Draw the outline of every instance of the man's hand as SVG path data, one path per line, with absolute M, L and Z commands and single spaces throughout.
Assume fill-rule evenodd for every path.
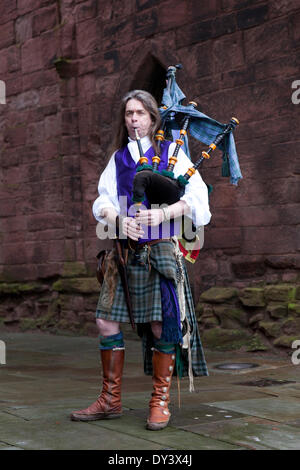
M 140 227 L 140 223 L 134 218 L 130 217 L 126 217 L 122 219 L 122 232 L 128 237 L 136 241 L 144 235 L 144 230 Z
M 139 224 L 141 224 L 149 226 L 156 226 L 160 224 L 164 219 L 164 213 L 162 209 L 152 209 L 148 210 L 142 210 L 137 213 L 135 219 Z

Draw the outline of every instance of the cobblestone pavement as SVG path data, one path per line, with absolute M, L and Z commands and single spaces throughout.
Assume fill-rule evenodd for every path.
M 290 356 L 253 353 L 205 351 L 210 373 L 209 377 L 195 378 L 195 393 L 188 392 L 188 378 L 182 379 L 180 385 L 180 409 L 178 403 L 178 389 L 177 378 L 173 379 L 171 394 L 171 420 L 169 426 L 163 430 L 156 432 L 146 430 L 145 424 L 152 387 L 151 377 L 143 375 L 141 343 L 131 336 L 126 341 L 126 353 L 122 399 L 124 414 L 121 419 L 96 421 L 87 423 L 73 422 L 69 419 L 70 412 L 88 406 L 100 393 L 101 375 L 97 338 L 52 335 L 37 333 L 16 333 L 0 332 L 0 339 L 4 342 L 6 350 L 6 364 L 0 364 L 0 450 L 20 449 L 85 450 L 161 450 L 165 449 L 182 450 L 206 449 L 215 450 L 278 449 L 300 449 L 300 365 L 293 365 Z M 255 363 L 258 367 L 238 370 L 217 370 L 216 365 L 230 362 Z

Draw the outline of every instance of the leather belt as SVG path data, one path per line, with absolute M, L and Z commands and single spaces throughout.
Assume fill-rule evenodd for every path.
M 169 241 L 170 243 L 171 239 L 169 238 L 164 238 L 152 240 L 140 243 L 139 243 L 136 241 L 128 238 L 128 245 L 131 250 L 134 251 L 137 249 L 141 249 L 142 248 L 146 245 L 151 246 L 164 241 Z

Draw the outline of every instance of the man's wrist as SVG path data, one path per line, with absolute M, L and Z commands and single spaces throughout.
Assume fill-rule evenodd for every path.
M 168 207 L 164 207 L 160 209 L 163 211 L 163 218 L 162 222 L 165 222 L 170 220 L 170 214 L 169 209 Z

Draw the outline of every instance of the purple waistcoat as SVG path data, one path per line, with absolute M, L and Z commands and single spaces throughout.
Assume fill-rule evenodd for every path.
M 121 211 L 121 215 L 125 215 L 134 216 L 134 204 L 132 197 L 133 180 L 136 173 L 136 168 L 140 166 L 139 162 L 136 164 L 126 146 L 116 152 L 115 157 L 116 170 L 117 188 Z M 155 239 L 164 238 L 169 238 L 175 234 L 178 234 L 180 229 L 180 222 L 171 220 L 170 222 L 162 224 L 156 227 L 141 225 L 145 233 L 145 238 L 140 238 L 139 243 Z M 163 141 L 161 147 L 159 170 L 166 169 L 168 165 L 168 149 L 171 142 L 167 141 Z M 150 165 L 155 154 L 153 147 L 150 147 L 145 153 Z M 142 204 L 143 204 L 144 208 L 151 209 L 150 204 L 146 197 Z M 126 196 L 126 201 L 120 200 L 120 196 Z

